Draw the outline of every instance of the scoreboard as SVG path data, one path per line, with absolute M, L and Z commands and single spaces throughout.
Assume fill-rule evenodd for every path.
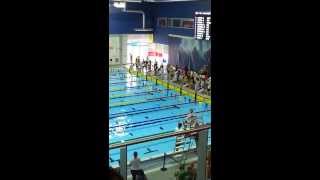
M 194 19 L 195 25 L 195 38 L 201 40 L 211 40 L 211 12 L 195 12 L 195 21 Z

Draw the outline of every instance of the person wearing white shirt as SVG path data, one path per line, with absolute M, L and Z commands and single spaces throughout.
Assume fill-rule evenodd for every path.
M 131 170 L 141 170 L 140 165 L 140 158 L 138 158 L 138 153 L 136 152 L 134 152 L 134 158 L 135 159 L 131 160 L 130 164 L 131 166 Z
M 200 88 L 200 84 L 199 79 L 196 79 L 195 82 L 195 89 L 193 90 L 198 91 Z
M 136 152 L 134 152 L 133 157 L 134 155 L 134 159 L 130 161 L 131 171 L 131 175 L 132 173 L 133 180 L 138 180 L 138 177 L 143 176 L 141 177 L 145 177 L 144 172 L 141 168 L 140 166 L 141 162 L 139 157 L 138 159 L 138 153 Z
M 200 87 L 198 92 L 201 94 L 206 90 L 205 85 L 205 80 L 201 79 L 200 83 Z
M 190 111 L 186 118 L 186 120 L 184 122 L 184 129 L 190 129 L 193 122 L 196 118 L 196 117 L 193 112 L 193 109 L 190 109 Z
M 178 80 L 179 72 L 180 71 L 176 70 L 174 75 L 173 82 L 177 82 Z
M 211 78 L 210 76 L 207 83 L 208 85 L 208 90 L 210 93 L 211 89 Z

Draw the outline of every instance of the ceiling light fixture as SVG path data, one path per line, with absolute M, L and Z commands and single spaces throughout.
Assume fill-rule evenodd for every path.
M 126 3 L 124 2 L 114 2 L 113 5 L 114 7 L 119 8 L 125 8 L 126 7 Z

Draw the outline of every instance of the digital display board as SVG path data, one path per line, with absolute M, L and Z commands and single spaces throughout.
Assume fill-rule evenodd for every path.
M 194 35 L 196 39 L 203 40 L 211 40 L 211 12 L 195 12 L 195 19 L 194 23 L 195 27 L 195 33 Z

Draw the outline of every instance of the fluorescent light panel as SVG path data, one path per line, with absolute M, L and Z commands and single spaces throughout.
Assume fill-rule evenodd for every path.
M 119 8 L 125 8 L 126 7 L 126 3 L 124 2 L 114 2 L 113 5 L 114 7 Z

